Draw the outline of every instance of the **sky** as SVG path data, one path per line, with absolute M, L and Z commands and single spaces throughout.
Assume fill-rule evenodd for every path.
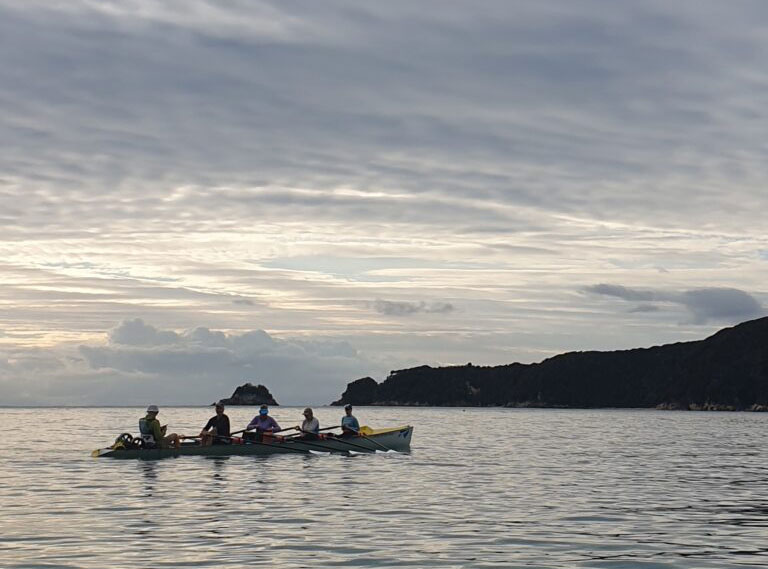
M 768 175 L 768 3 L 761 1 L 442 1 L 0 0 L 0 405 L 207 404 L 247 381 L 265 384 L 281 404 L 326 404 L 340 395 L 348 382 L 367 375 L 382 381 L 390 371 L 420 365 L 533 363 L 566 351 L 625 349 L 706 338 L 720 328 L 765 315 L 768 301 Z

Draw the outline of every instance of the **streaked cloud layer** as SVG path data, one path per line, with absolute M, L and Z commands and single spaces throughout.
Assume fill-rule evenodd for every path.
M 9 403 L 116 402 L 128 390 L 137 403 L 160 393 L 166 402 L 202 402 L 246 379 L 265 382 L 284 403 L 325 402 L 349 379 L 414 364 L 529 362 L 566 350 L 627 348 L 703 337 L 721 326 L 766 313 L 766 198 L 768 7 L 762 2 L 548 2 L 420 3 L 143 1 L 0 1 L 0 276 L 0 396 Z M 268 337 L 277 354 L 234 347 Z M 321 356 L 320 345 L 345 349 Z

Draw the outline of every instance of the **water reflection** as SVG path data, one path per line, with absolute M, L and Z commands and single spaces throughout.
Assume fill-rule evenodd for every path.
M 210 483 L 205 486 L 205 491 L 208 497 L 211 501 L 211 507 L 216 508 L 222 507 L 225 503 L 225 500 L 230 499 L 227 495 L 229 491 L 229 486 L 227 482 L 227 475 L 226 470 L 230 457 L 208 457 L 207 462 L 212 466 L 210 479 Z
M 137 464 L 143 476 L 144 483 L 143 488 L 145 497 L 152 497 L 155 491 L 155 487 L 157 480 L 157 470 L 158 466 L 156 462 L 152 461 L 137 461 Z
M 213 464 L 213 472 L 212 476 L 214 480 L 224 481 L 226 480 L 225 475 L 224 477 L 225 472 L 224 468 L 231 457 L 227 456 L 223 456 L 219 457 L 215 456 L 205 457 L 205 459 L 209 461 Z
M 554 411 L 499 409 L 468 409 L 461 414 L 469 424 L 494 425 L 496 432 L 456 431 L 446 437 L 446 425 L 452 424 L 456 410 L 374 408 L 364 410 L 372 427 L 411 422 L 417 425 L 413 454 L 296 455 L 209 457 L 186 457 L 157 461 L 115 461 L 91 459 L 87 453 L 104 442 L 90 430 L 77 430 L 87 417 L 105 432 L 135 422 L 136 409 L 44 410 L 5 410 L 0 415 L 0 429 L 34 421 L 59 425 L 66 438 L 41 440 L 34 446 L 10 438 L 2 448 L 0 498 L 0 567 L 14 569 L 49 566 L 83 569 L 127 569 L 151 563 L 158 567 L 231 568 L 268 565 L 282 568 L 397 567 L 463 569 L 501 567 L 567 567 L 575 569 L 618 567 L 674 567 L 678 569 L 720 569 L 741 566 L 768 567 L 766 482 L 764 434 L 768 415 L 742 414 L 725 415 L 643 411 Z M 208 415 L 207 409 L 174 409 L 174 422 L 198 426 Z M 234 410 L 230 419 L 247 422 L 253 410 Z M 336 416 L 337 409 L 317 410 L 322 422 Z

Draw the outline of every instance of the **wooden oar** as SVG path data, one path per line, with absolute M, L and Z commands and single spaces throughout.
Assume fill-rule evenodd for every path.
M 307 441 L 294 437 L 285 440 L 290 441 L 286 444 L 290 445 L 293 444 L 299 444 L 308 446 L 316 448 L 324 452 L 329 453 L 335 450 L 341 450 L 341 452 L 348 452 L 343 449 L 330 449 L 327 447 L 317 444 L 316 445 L 316 441 Z
M 372 443 L 378 446 L 384 450 L 388 452 L 393 449 L 389 448 L 370 437 L 364 433 L 360 430 L 356 431 L 353 430 L 355 429 L 349 429 L 351 430 Z
M 325 452 L 332 452 L 340 450 L 342 452 L 348 452 L 344 449 L 333 449 L 316 443 L 316 441 L 322 439 L 312 440 L 305 440 L 300 437 L 302 436 L 298 434 L 294 436 L 286 437 L 286 441 L 294 441 L 301 444 L 317 448 Z M 340 425 L 339 425 L 318 429 L 318 431 L 326 431 L 340 427 Z M 304 431 L 298 427 L 294 427 L 302 433 L 311 434 L 315 434 L 308 431 Z M 334 437 L 332 440 L 339 440 Z
M 243 440 L 243 444 L 253 444 L 277 448 L 286 450 L 290 452 L 299 452 L 304 454 L 308 454 L 308 451 L 292 448 L 281 443 L 275 444 L 262 441 L 249 440 L 247 441 Z M 233 436 L 225 437 L 227 436 L 216 435 L 215 438 L 227 440 L 232 440 Z M 290 430 L 294 430 L 294 426 L 289 428 L 281 429 L 277 431 L 273 431 L 271 434 Z M 244 429 L 230 434 L 232 435 L 250 431 L 248 429 Z
M 310 441 L 302 439 L 298 437 L 292 437 L 287 440 L 297 443 L 296 444 L 312 446 L 327 452 L 347 452 L 351 449 L 337 448 L 333 448 L 319 444 L 317 443 L 324 439 L 310 440 Z M 346 445 L 355 449 L 360 449 L 368 453 L 376 452 L 374 450 L 357 444 L 351 443 L 346 440 L 338 438 L 334 438 L 332 439 L 325 439 L 342 445 Z
M 375 452 L 375 450 L 352 442 L 344 438 L 336 437 L 332 439 L 327 439 L 347 446 L 367 452 Z M 340 450 L 344 451 L 346 449 L 330 449 L 321 445 L 316 444 L 312 445 L 312 441 L 307 441 L 301 438 L 300 434 L 295 436 L 286 437 L 286 440 L 295 441 L 301 444 L 307 444 L 311 446 L 315 446 L 321 448 L 327 452 L 331 452 L 335 450 Z M 319 431 L 332 430 L 330 429 L 340 428 L 340 424 L 336 426 L 328 427 L 317 430 Z M 379 446 L 387 450 L 387 447 L 379 444 Z M 297 429 L 303 433 L 310 433 L 299 429 Z M 373 444 L 378 444 L 377 442 L 372 440 Z
M 318 429 L 318 432 L 323 431 L 331 430 L 332 429 L 338 428 L 341 426 L 339 425 L 335 426 L 329 427 Z M 303 433 L 312 433 L 309 431 L 303 431 L 301 428 L 297 427 L 293 427 L 293 429 L 296 429 Z M 294 435 L 296 436 L 287 437 L 285 438 L 292 439 L 293 439 L 301 435 Z M 286 430 L 290 430 L 288 429 L 283 429 Z
M 310 452 L 305 450 L 300 449 L 292 448 L 288 445 L 284 443 L 280 443 L 276 444 L 259 441 L 249 441 L 243 444 L 253 444 L 266 446 L 286 450 L 292 452 L 297 452 L 306 454 Z
M 230 436 L 231 436 L 247 432 L 252 432 L 250 431 L 259 430 L 256 428 L 246 428 L 238 431 L 232 432 L 231 431 Z M 272 431 L 272 433 L 276 433 L 295 429 L 295 427 L 290 427 L 282 429 L 276 431 Z
M 357 444 L 351 442 L 345 438 L 338 437 L 338 438 L 334 439 L 338 442 L 349 445 L 355 448 L 361 449 L 366 452 L 371 453 L 375 453 L 376 449 L 372 449 L 368 447 Z
M 394 450 L 390 448 L 389 448 L 367 435 L 363 433 L 359 433 L 362 437 L 383 449 L 384 451 L 388 452 Z
M 259 445 L 277 448 L 286 450 L 290 452 L 299 452 L 305 454 L 309 452 L 304 450 L 299 449 L 291 448 L 283 443 L 271 443 L 262 441 L 250 440 L 244 441 L 243 440 L 243 444 L 250 445 L 250 444 Z M 218 436 L 217 434 L 216 438 L 231 440 L 233 437 Z M 274 432 L 280 432 L 292 429 L 284 429 Z M 244 432 L 244 430 L 239 432 Z
M 233 436 L 239 434 L 256 430 L 257 429 L 246 429 L 248 428 L 240 430 L 239 431 L 231 432 L 229 437 L 217 435 L 217 437 L 226 438 L 233 438 Z M 275 431 L 272 431 L 271 434 L 273 434 L 290 430 L 294 430 L 296 428 L 294 427 L 288 427 L 290 428 L 286 428 Z
M 371 449 L 367 447 L 351 442 L 347 439 L 339 437 L 335 437 L 332 439 L 326 439 L 331 440 L 337 443 L 349 446 L 355 449 L 359 449 L 368 453 L 375 452 L 375 449 Z M 292 437 L 291 440 L 295 440 L 302 444 L 306 443 L 303 440 Z M 343 448 L 339 450 L 344 450 Z

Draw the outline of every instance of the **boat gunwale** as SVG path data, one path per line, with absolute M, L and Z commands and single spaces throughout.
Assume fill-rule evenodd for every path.
M 169 448 L 141 449 L 98 449 L 91 454 L 96 458 L 136 459 L 155 460 L 169 457 L 188 456 L 266 456 L 280 454 L 303 454 L 308 455 L 313 453 L 346 454 L 351 452 L 370 454 L 383 450 L 370 442 L 380 438 L 390 444 L 386 445 L 381 441 L 377 441 L 382 447 L 399 452 L 409 452 L 413 426 L 405 425 L 397 428 L 380 430 L 377 434 L 354 437 L 354 449 L 352 443 L 345 445 L 343 438 L 331 438 L 309 441 L 304 441 L 296 438 L 275 442 L 253 441 L 240 444 L 203 446 L 196 444 L 183 444 L 179 449 Z M 395 436 L 394 446 L 390 440 Z

